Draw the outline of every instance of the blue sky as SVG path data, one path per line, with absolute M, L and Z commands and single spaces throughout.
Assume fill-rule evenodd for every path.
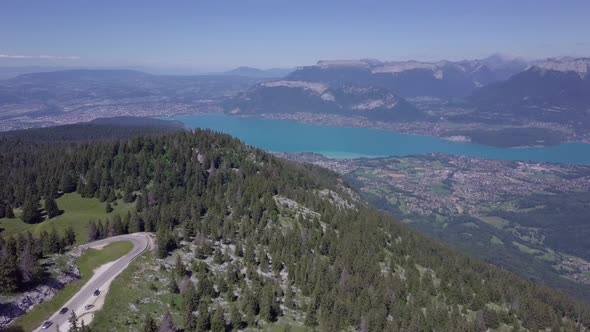
M 590 18 L 590 1 L 529 1 L 523 0 L 501 1 L 285 1 L 110 1 L 106 0 L 86 1 L 49 1 L 3 0 L 0 4 L 0 65 L 113 66 L 129 66 L 189 69 L 199 71 L 214 71 L 245 65 L 263 68 L 286 67 L 311 64 L 321 59 L 377 58 L 387 60 L 417 59 L 421 60 L 458 59 L 484 57 L 496 52 L 533 58 L 565 55 L 590 56 Z

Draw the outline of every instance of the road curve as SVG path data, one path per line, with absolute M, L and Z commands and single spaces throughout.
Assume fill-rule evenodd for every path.
M 59 314 L 59 310 L 48 319 L 53 323 L 48 329 L 42 329 L 39 327 L 34 331 L 47 331 L 56 332 L 59 325 L 61 331 L 67 331 L 67 326 L 69 326 L 68 320 L 73 309 L 79 316 L 79 312 L 83 311 L 84 306 L 93 300 L 94 296 L 93 294 L 96 289 L 103 291 L 102 286 L 123 271 L 131 261 L 145 251 L 151 241 L 147 233 L 136 233 L 111 237 L 82 245 L 82 249 L 101 247 L 108 244 L 120 241 L 130 241 L 134 244 L 132 250 L 124 256 L 115 261 L 111 266 L 98 275 L 94 275 L 64 306 L 70 309 L 64 314 Z

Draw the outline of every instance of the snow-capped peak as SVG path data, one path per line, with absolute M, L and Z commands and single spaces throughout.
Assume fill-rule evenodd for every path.
M 273 88 L 277 87 L 298 88 L 306 90 L 316 92 L 314 93 L 320 94 L 324 93 L 328 88 L 328 86 L 322 83 L 302 81 L 278 80 L 280 81 L 273 81 L 263 82 L 259 84 L 259 86 Z
M 369 67 L 370 65 L 370 61 L 368 60 L 321 60 L 317 62 L 317 66 L 322 67 L 320 68 L 337 67 Z
M 429 69 L 433 70 L 436 69 L 437 65 L 433 63 L 429 63 L 410 60 L 411 61 L 391 62 L 387 62 L 380 66 L 373 68 L 372 71 L 374 73 L 397 73 L 409 70 L 418 69 Z
M 578 74 L 581 78 L 584 78 L 590 74 L 590 58 L 581 58 L 567 61 L 562 61 L 555 59 L 549 59 L 543 62 L 530 66 L 534 69 L 549 70 L 565 72 L 574 72 Z

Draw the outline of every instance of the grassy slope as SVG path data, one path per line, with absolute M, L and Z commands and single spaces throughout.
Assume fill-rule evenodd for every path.
M 133 244 L 129 241 L 121 241 L 112 243 L 99 250 L 95 249 L 88 249 L 85 254 L 78 258 L 76 262 L 81 272 L 81 278 L 67 285 L 51 300 L 35 306 L 33 310 L 18 318 L 13 325 L 22 327 L 26 331 L 32 330 L 38 326 L 45 320 L 62 307 L 92 276 L 94 270 L 104 264 L 115 260 L 125 255 L 133 248 Z
M 54 226 L 59 231 L 63 231 L 67 225 L 73 226 L 76 233 L 78 243 L 85 243 L 87 240 L 87 226 L 90 220 L 95 220 L 99 219 L 103 220 L 107 217 L 118 213 L 122 216 L 130 210 L 132 204 L 127 204 L 120 200 L 117 201 L 117 205 L 111 204 L 114 211 L 108 214 L 105 212 L 106 203 L 100 201 L 96 198 L 84 198 L 76 193 L 70 193 L 64 195 L 56 200 L 59 208 L 65 212 L 61 215 L 37 224 L 27 224 L 18 218 L 9 219 L 5 218 L 0 219 L 0 228 L 4 229 L 0 234 L 4 237 L 8 237 L 28 230 L 35 234 L 37 234 L 43 230 L 50 231 Z
M 168 293 L 167 283 L 163 280 L 154 280 L 154 276 L 167 277 L 167 275 L 159 276 L 157 264 L 152 255 L 143 255 L 132 262 L 111 284 L 103 309 L 96 313 L 91 325 L 99 331 L 105 330 L 118 331 L 138 331 L 142 325 L 146 314 L 158 319 L 169 309 L 174 315 L 175 311 L 170 309 L 170 304 L 181 305 L 180 295 Z M 136 312 L 128 310 L 131 304 L 140 310 Z M 181 317 L 175 316 L 177 322 L 181 321 Z M 149 288 L 156 286 L 153 290 Z

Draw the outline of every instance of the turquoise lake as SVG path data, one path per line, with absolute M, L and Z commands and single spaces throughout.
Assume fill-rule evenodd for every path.
M 469 143 L 453 142 L 435 137 L 404 134 L 375 129 L 312 125 L 283 120 L 270 120 L 251 118 L 243 118 L 221 115 L 184 115 L 165 118 L 183 122 L 187 128 L 207 128 L 232 135 L 249 144 L 273 152 L 316 152 L 332 158 L 399 156 L 438 153 L 507 160 L 519 160 L 573 164 L 590 164 L 590 144 L 578 143 L 564 143 L 558 146 L 522 148 L 498 148 Z

